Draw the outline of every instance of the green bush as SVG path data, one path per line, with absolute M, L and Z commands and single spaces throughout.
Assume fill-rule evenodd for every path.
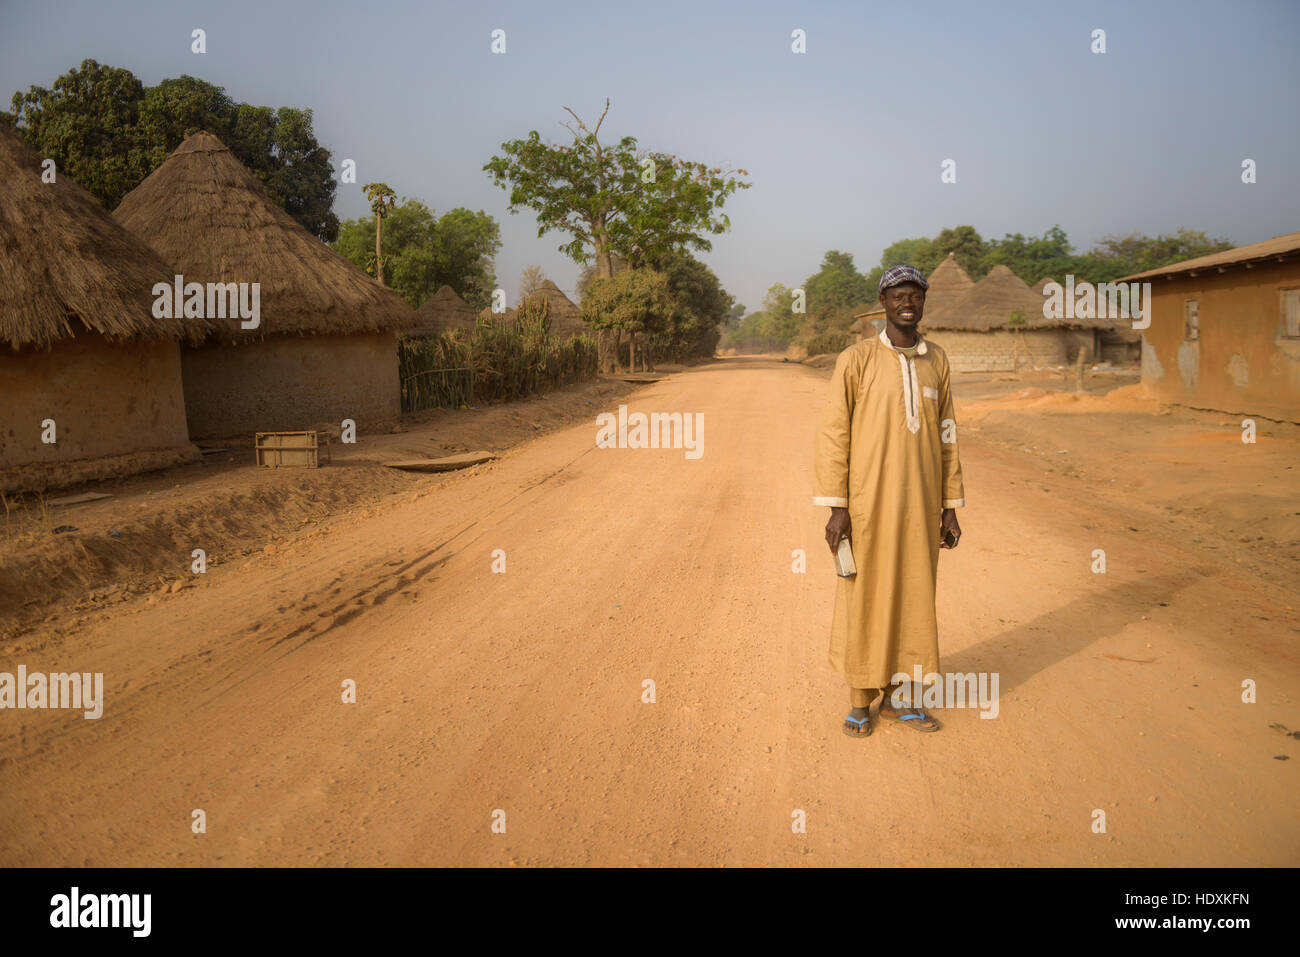
M 550 333 L 549 304 L 542 297 L 525 301 L 511 317 L 481 316 L 473 333 L 454 332 L 426 338 L 401 340 L 399 344 L 399 367 L 403 411 L 437 408 L 449 408 L 499 401 L 510 401 L 575 381 L 594 378 L 599 368 L 595 338 L 585 334 L 561 341 Z
M 808 340 L 806 347 L 809 356 L 831 353 L 838 353 L 847 348 L 851 344 L 852 338 L 848 333 L 844 332 L 829 331 L 815 336 Z

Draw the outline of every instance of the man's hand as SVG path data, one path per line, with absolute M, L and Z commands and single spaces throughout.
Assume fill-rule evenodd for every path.
M 851 523 L 848 509 L 844 507 L 832 507 L 830 518 L 825 528 L 826 540 L 833 554 L 838 550 L 840 539 L 851 535 Z
M 944 508 L 941 514 L 940 546 L 944 548 L 955 548 L 960 537 L 961 531 L 954 508 Z M 944 542 L 950 530 L 953 534 L 954 540 L 951 546 Z

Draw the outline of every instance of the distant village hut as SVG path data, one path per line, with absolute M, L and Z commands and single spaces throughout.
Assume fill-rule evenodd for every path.
M 1008 371 L 1024 367 L 1060 366 L 1074 361 L 1082 350 L 1086 361 L 1099 355 L 1101 331 L 1113 328 L 1111 320 L 1092 318 L 1052 319 L 1044 316 L 1044 295 L 1035 292 L 1005 265 L 998 265 L 983 279 L 958 296 L 932 309 L 928 299 L 921 326 L 924 335 L 944 348 L 954 371 Z
M 438 291 L 421 305 L 418 310 L 420 325 L 405 334 L 409 337 L 429 337 L 457 331 L 468 333 L 473 331 L 476 325 L 476 312 L 448 285 L 442 285 Z
M 592 332 L 592 328 L 582 320 L 580 308 L 572 302 L 554 282 L 545 278 L 537 290 L 524 299 L 521 303 L 540 300 L 547 302 L 551 336 L 563 340 L 576 335 Z M 490 308 L 486 308 L 479 313 L 479 317 L 487 321 L 511 320 L 517 313 L 517 308 L 508 308 L 498 315 L 493 313 Z
M 188 282 L 208 285 L 208 306 L 212 305 L 211 284 L 221 284 L 251 302 L 249 291 L 258 283 L 260 311 L 255 328 L 242 312 L 213 318 L 219 331 L 201 345 L 182 349 L 184 391 L 191 436 L 202 438 L 301 429 L 351 418 L 362 429 L 397 419 L 400 413 L 396 336 L 418 325 L 419 317 L 396 293 L 382 286 L 295 222 L 215 136 L 202 131 L 187 138 L 143 183 L 125 197 L 114 215 L 123 226 L 153 247 Z
M 1172 403 L 1245 415 L 1254 414 L 1285 421 L 1300 421 L 1300 231 L 1128 276 L 1120 282 L 1151 282 L 1150 326 L 1142 331 L 1142 380 L 1153 394 Z
M 569 299 L 552 280 L 546 278 L 532 295 L 545 297 L 550 307 L 549 311 L 552 335 L 564 340 L 575 335 L 591 332 L 591 327 L 581 319 L 581 309 Z
M 152 309 L 154 284 L 170 283 L 174 270 L 150 248 L 127 233 L 94 198 L 59 170 L 51 169 L 55 181 L 43 182 L 43 161 L 8 124 L 0 123 L 0 336 L 6 345 L 0 346 L 0 490 L 10 492 L 37 489 L 126 474 L 198 459 L 198 450 L 189 442 L 182 387 L 179 341 L 200 341 L 208 329 L 204 320 L 155 318 Z
M 1099 361 L 1125 365 L 1136 363 L 1140 359 L 1141 333 L 1132 329 L 1132 318 L 1126 308 L 1121 308 L 1118 316 L 1109 316 L 1109 325 L 1096 331 L 1096 341 L 1092 357 Z M 1055 282 L 1063 284 L 1064 280 L 1057 280 L 1050 277 L 1043 277 L 1031 289 L 1039 297 L 1046 298 L 1047 294 L 1045 288 L 1050 283 Z

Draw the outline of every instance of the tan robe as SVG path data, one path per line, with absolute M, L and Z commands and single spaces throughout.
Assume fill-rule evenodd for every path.
M 910 359 L 896 350 L 883 332 L 844 351 L 837 360 L 815 442 L 814 495 L 815 505 L 848 507 L 852 524 L 851 541 L 857 575 L 838 579 L 829 660 L 854 688 L 884 688 L 900 672 L 910 677 L 916 664 L 926 674 L 939 672 L 935 595 L 942 508 L 964 506 L 964 491 L 958 454 L 948 358 L 940 347 L 920 337 L 918 353 Z

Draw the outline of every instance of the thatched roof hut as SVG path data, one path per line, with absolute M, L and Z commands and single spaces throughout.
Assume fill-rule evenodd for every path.
M 976 284 L 957 261 L 954 253 L 950 252 L 927 278 L 929 289 L 927 296 L 927 304 L 932 301 L 934 292 L 942 293 L 945 299 L 950 299 L 964 293 Z
M 581 309 L 572 302 L 550 278 L 544 280 L 533 296 L 543 296 L 548 300 L 550 307 L 551 330 L 553 334 L 562 338 L 591 331 L 591 327 L 581 319 Z
M 444 284 L 439 290 L 419 307 L 420 325 L 406 334 L 411 337 L 434 336 L 458 330 L 470 332 L 476 327 L 476 312 L 450 286 Z
M 1035 292 L 1006 266 L 999 264 L 985 277 L 961 295 L 944 303 L 932 311 L 928 303 L 922 324 L 925 329 L 985 332 L 996 329 L 1018 328 L 1024 330 L 1064 328 L 1109 329 L 1113 324 L 1107 320 L 1091 319 L 1050 319 L 1043 316 L 1044 298 L 1041 291 Z M 1011 326 L 1011 317 L 1019 312 L 1025 321 Z
M 419 325 L 419 315 L 400 298 L 316 238 L 278 206 L 252 174 L 213 135 L 202 131 L 187 138 L 143 183 L 125 197 L 113 216 L 175 266 L 186 282 L 260 285 L 260 325 L 243 330 L 240 317 L 217 319 L 221 332 L 202 347 L 182 350 L 186 405 L 192 436 L 218 438 L 263 431 L 303 430 L 349 418 L 362 430 L 393 422 L 400 414 L 396 334 Z
M 42 158 L 28 147 L 10 125 L 0 125 L 0 315 L 0 335 L 10 348 L 0 348 L 0 393 L 6 427 L 0 430 L 0 491 L 14 491 L 45 488 L 157 468 L 198 457 L 187 436 L 178 340 L 200 340 L 210 329 L 204 319 L 158 319 L 152 314 L 154 284 L 171 284 L 175 271 L 154 252 L 119 226 L 93 197 L 56 169 L 54 182 L 43 182 Z
M 931 311 L 928 303 L 921 325 L 924 335 L 944 348 L 953 371 L 1013 371 L 1023 367 L 1052 367 L 1071 363 L 1080 356 L 1096 358 L 1100 352 L 1100 335 L 1112 325 L 1107 319 L 1051 319 L 1044 317 L 1044 295 L 1028 286 L 1006 266 L 999 263 L 989 274 L 957 297 L 947 300 Z
M 205 321 L 154 318 L 152 314 L 153 284 L 172 281 L 174 270 L 153 250 L 127 233 L 90 194 L 57 169 L 55 183 L 42 182 L 42 158 L 7 124 L 0 122 L 0 166 L 4 180 L 0 201 L 0 335 L 14 350 L 27 345 L 46 346 L 89 329 L 111 339 L 140 338 L 201 339 L 210 328 Z
M 396 293 L 380 284 L 307 231 L 272 199 L 265 188 L 215 136 L 202 130 L 188 137 L 155 171 L 125 197 L 113 214 L 116 220 L 174 264 L 189 282 L 260 282 L 263 321 L 257 330 L 241 330 L 238 319 L 225 320 L 225 330 L 240 339 L 280 334 L 338 334 L 402 330 L 416 326 L 419 317 Z
M 554 282 L 545 278 L 536 291 L 523 301 L 541 298 L 549 304 L 550 329 L 553 336 L 563 339 L 576 335 L 592 332 L 592 328 L 582 320 L 580 308 L 572 302 Z M 490 321 L 494 319 L 510 319 L 516 314 L 516 308 L 508 308 L 499 316 L 493 313 L 489 307 L 479 313 L 480 317 Z

